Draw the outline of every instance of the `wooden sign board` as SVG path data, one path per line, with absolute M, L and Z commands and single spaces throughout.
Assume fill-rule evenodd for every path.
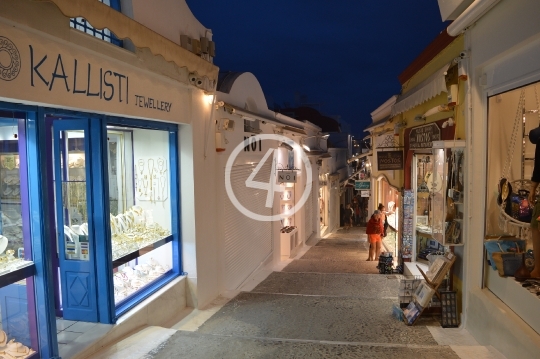
M 403 151 L 377 151 L 377 165 L 379 171 L 392 170 L 401 170 L 404 168 Z

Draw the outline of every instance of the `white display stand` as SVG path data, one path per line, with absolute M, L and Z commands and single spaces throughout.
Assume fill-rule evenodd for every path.
M 293 257 L 301 246 L 302 242 L 299 239 L 298 232 L 298 228 L 294 228 L 291 232 L 287 233 L 280 233 L 281 256 L 289 258 Z

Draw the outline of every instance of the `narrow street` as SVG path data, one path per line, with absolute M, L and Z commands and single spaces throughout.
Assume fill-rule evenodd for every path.
M 377 262 L 366 262 L 368 247 L 364 228 L 356 227 L 348 231 L 341 230 L 325 239 L 321 239 L 300 258 L 293 261 L 280 272 L 273 272 L 250 292 L 242 292 L 228 302 L 195 331 L 180 330 L 145 357 L 154 359 L 177 358 L 351 358 L 505 358 L 493 350 L 480 346 L 464 331 L 457 329 L 441 329 L 435 318 L 421 318 L 415 326 L 407 326 L 392 315 L 392 304 L 396 302 L 399 282 L 396 275 L 380 275 L 376 268 Z

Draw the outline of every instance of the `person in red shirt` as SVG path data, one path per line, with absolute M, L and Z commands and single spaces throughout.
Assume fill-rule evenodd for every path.
M 379 210 L 375 210 L 373 214 L 367 224 L 366 233 L 368 236 L 368 240 L 370 244 L 369 255 L 367 261 L 375 261 L 378 256 L 379 256 L 381 248 L 381 236 L 384 231 L 384 225 L 381 219 L 381 213 Z

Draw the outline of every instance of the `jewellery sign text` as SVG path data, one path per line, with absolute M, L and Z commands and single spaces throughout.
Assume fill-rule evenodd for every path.
M 379 171 L 392 170 L 402 170 L 404 167 L 403 155 L 403 151 L 377 151 L 377 163 Z
M 144 118 L 161 119 L 177 122 L 183 118 L 181 108 L 188 105 L 189 101 L 187 90 L 182 91 L 180 87 L 175 88 L 174 84 L 160 80 L 158 76 L 144 74 L 125 63 L 117 62 L 112 59 L 103 58 L 89 51 L 60 43 L 10 27 L 0 22 L 0 52 L 5 54 L 0 60 L 0 97 L 48 104 L 61 107 L 85 109 L 95 111 L 130 115 Z
M 427 125 L 421 126 L 411 129 L 409 137 L 409 148 L 413 149 L 432 148 L 432 142 L 441 140 L 441 133 L 440 129 L 437 124 L 433 123 Z

